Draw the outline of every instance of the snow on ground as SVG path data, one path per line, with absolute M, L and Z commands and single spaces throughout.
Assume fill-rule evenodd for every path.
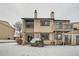
M 0 43 L 7 43 L 11 42 L 9 43 L 16 42 L 15 40 L 3 40 L 5 39 L 1 40 L 0 38 Z
M 29 45 L 21 46 L 23 45 L 18 45 L 15 43 L 0 43 L 0 56 L 57 56 L 55 55 L 62 56 L 79 56 L 79 46 L 66 46 L 68 45 L 62 46 L 52 46 L 38 47 L 32 47 Z

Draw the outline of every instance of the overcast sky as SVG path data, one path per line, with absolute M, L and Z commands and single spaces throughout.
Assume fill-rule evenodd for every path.
M 55 19 L 61 19 L 59 20 L 64 19 L 71 20 L 71 22 L 79 22 L 79 4 L 75 4 L 69 3 L 70 4 L 66 3 L 43 3 L 45 4 L 41 3 L 43 4 L 39 3 L 38 4 L 34 3 L 31 4 L 27 3 L 29 4 L 25 3 L 26 4 L 22 3 L 24 4 L 21 3 L 17 4 L 19 3 L 14 4 L 16 3 L 3 3 L 5 4 L 1 3 L 0 4 L 0 20 L 4 20 L 7 21 L 12 25 L 17 21 L 21 21 L 21 18 L 24 17 L 32 17 L 35 15 L 33 14 L 35 9 L 39 10 L 38 11 L 38 17 L 46 17 L 46 18 L 50 17 L 50 12 L 53 11 L 55 12 Z

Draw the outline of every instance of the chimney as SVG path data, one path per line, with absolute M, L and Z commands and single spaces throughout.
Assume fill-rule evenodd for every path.
M 34 13 L 34 18 L 37 18 L 37 10 L 35 10 Z
M 54 14 L 53 10 L 50 14 L 50 16 L 53 20 L 54 18 Z

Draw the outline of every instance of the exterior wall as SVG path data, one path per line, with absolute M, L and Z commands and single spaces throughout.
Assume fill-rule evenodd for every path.
M 22 22 L 22 32 L 23 38 L 22 36 L 23 40 L 23 46 L 25 44 L 27 40 L 26 39 L 26 32 L 25 31 L 26 29 L 24 20 L 22 20 L 23 24 Z
M 76 34 L 73 30 L 73 33 L 72 31 L 68 33 L 64 33 L 63 38 L 65 39 L 65 36 L 64 35 L 70 35 L 71 37 L 70 41 L 71 39 L 70 44 L 71 45 L 76 45 Z M 65 42 L 67 41 L 63 41 Z M 68 45 L 68 44 L 67 43 L 67 45 Z
M 27 33 L 34 32 L 34 27 L 29 28 L 25 25 L 27 25 L 27 22 L 24 22 L 25 30 L 23 30 Z M 33 24 L 32 24 L 30 25 L 35 25 Z
M 28 39 L 26 38 L 28 36 L 28 32 L 30 36 L 31 34 L 33 34 L 35 38 L 36 37 L 37 38 L 39 37 L 40 38 L 40 33 L 49 33 L 49 40 L 44 40 L 44 42 L 45 44 L 51 44 L 51 42 L 54 42 L 57 43 L 58 40 L 55 39 L 55 32 L 58 32 L 58 31 L 56 31 L 57 28 L 56 27 L 55 23 L 53 22 L 53 20 L 50 20 L 50 26 L 40 26 L 40 20 L 34 20 L 34 28 L 26 28 L 26 26 L 25 26 L 25 22 L 23 21 L 23 26 L 22 26 L 22 29 L 23 29 L 22 34 L 23 34 L 23 40 L 25 42 Z M 62 39 L 61 39 L 61 43 L 63 43 L 63 45 L 65 44 L 65 36 L 63 35 L 68 34 L 69 35 L 70 34 L 73 37 L 71 38 L 71 45 L 76 45 L 77 43 L 76 43 L 76 35 L 79 31 L 74 30 L 74 31 L 71 31 L 72 28 L 71 27 L 69 29 L 67 28 L 68 26 L 67 25 L 70 25 L 70 22 L 63 22 L 64 25 L 63 26 L 62 28 L 64 28 L 64 29 L 60 29 L 61 31 L 59 31 L 60 32 L 62 33 Z M 73 24 L 73 28 L 77 27 L 77 29 L 79 29 L 79 23 L 76 24 Z M 67 24 L 66 26 L 65 24 Z M 66 28 L 67 28 L 67 29 Z M 67 30 L 68 29 L 68 30 Z M 65 31 L 66 30 L 66 31 Z M 55 31 L 55 32 L 54 31 Z M 68 32 L 68 33 L 67 33 Z
M 25 32 L 28 33 L 33 33 L 34 31 L 34 29 L 32 28 L 25 28 Z
M 77 31 L 78 30 L 74 31 L 73 30 L 72 36 L 73 34 L 72 39 L 72 45 L 77 45 L 77 41 L 76 43 L 77 40 L 77 37 L 75 37 L 79 34 L 79 30 Z
M 73 28 L 75 28 L 79 29 L 79 22 L 75 23 L 71 23 L 73 24 Z
M 40 33 L 45 33 L 45 32 L 49 33 L 49 40 L 44 40 L 44 44 L 51 44 L 51 42 L 55 42 L 55 33 L 53 32 L 55 29 L 55 24 L 54 26 L 53 21 L 50 21 L 50 26 L 40 26 L 40 20 L 34 20 L 34 28 L 27 28 L 25 27 L 25 23 L 23 21 L 23 38 L 25 39 L 24 43 L 27 39 L 26 36 L 27 35 L 29 34 L 28 33 L 32 33 L 34 34 L 34 37 L 39 37 L 40 39 Z M 66 33 L 62 31 L 61 34 L 62 32 L 62 37 L 61 42 L 62 40 L 64 46 L 65 39 L 64 41 L 64 36 L 65 34 L 69 34 L 72 35 L 71 45 L 76 45 L 76 36 L 77 32 L 75 31 L 72 32 L 72 30 L 70 33 Z M 66 24 L 65 22 L 64 24 Z M 32 35 L 30 34 L 28 35 Z M 68 24 L 69 24 L 69 23 L 68 22 Z M 75 24 L 75 26 L 76 26 L 76 25 Z M 56 42 L 57 42 L 57 41 L 56 40 Z
M 34 37 L 36 38 L 40 38 L 40 33 L 34 33 Z
M 72 31 L 66 34 L 71 35 L 71 45 L 77 45 L 77 41 L 76 43 L 77 40 L 77 37 L 76 37 L 79 33 L 79 31 Z
M 76 35 L 76 46 L 78 44 L 79 46 L 79 33 L 77 34 Z M 77 36 L 78 36 L 78 37 L 77 38 Z
M 40 20 L 34 20 L 34 32 L 53 32 L 54 31 L 53 26 L 53 20 L 50 20 L 50 26 L 40 26 Z
M 0 23 L 0 39 L 9 39 L 7 38 L 13 39 L 14 37 L 14 30 L 10 25 L 6 25 L 6 23 L 4 24 L 5 23 Z
M 53 33 L 49 33 L 49 40 L 44 40 L 44 44 L 51 44 L 53 41 Z
M 40 33 L 45 33 L 46 32 L 47 33 L 48 31 L 49 35 L 49 40 L 44 40 L 44 44 L 51 44 L 51 43 L 53 40 L 53 30 L 54 32 L 53 20 L 50 20 L 50 26 L 40 26 L 40 20 L 34 20 L 34 33 L 37 33 L 33 36 L 38 37 L 40 37 Z
M 51 42 L 57 42 L 58 40 L 57 41 L 55 40 L 55 34 L 54 31 L 55 31 L 55 25 L 54 25 L 53 20 L 50 20 L 50 26 L 40 26 L 40 20 L 34 20 L 34 28 L 26 28 L 26 26 L 25 26 L 25 22 L 23 21 L 23 27 L 22 28 L 23 28 L 23 38 L 24 40 L 23 40 L 24 42 L 27 41 L 27 37 L 29 32 L 29 35 L 31 35 L 32 32 L 34 34 L 34 37 L 40 38 L 40 33 L 45 33 L 46 32 L 46 33 L 49 33 L 49 40 L 44 40 L 44 44 L 51 44 Z M 62 31 L 61 33 L 62 33 L 62 38 L 61 41 L 63 44 L 64 45 L 65 40 L 64 40 L 65 31 L 64 32 Z M 72 42 L 70 43 L 75 44 L 75 40 L 74 41 L 72 40 Z M 63 24 L 71 24 L 68 22 L 65 23 L 65 22 Z M 65 26 L 63 28 L 65 28 Z M 63 29 L 62 30 L 63 30 Z M 74 37 L 75 38 L 75 37 Z
M 76 34 L 73 34 L 72 45 L 76 45 Z
M 34 37 L 39 37 L 40 38 L 40 33 L 45 33 L 46 32 L 46 33 L 49 33 L 49 40 L 44 40 L 44 42 L 45 44 L 51 44 L 51 42 L 55 42 L 55 33 L 54 34 L 55 26 L 53 20 L 50 20 L 50 26 L 40 26 L 40 20 L 34 20 L 34 28 L 26 28 L 26 26 L 25 26 L 25 22 L 23 21 L 23 31 L 25 32 L 23 33 L 23 37 L 25 39 L 25 42 L 27 40 L 26 35 L 28 35 L 28 33 L 33 33 L 34 34 Z M 63 42 L 64 45 L 64 34 L 63 34 L 63 31 L 62 34 L 63 35 L 61 41 Z M 69 24 L 69 22 L 67 22 L 66 23 L 64 22 L 64 24 Z M 25 34 L 24 33 L 25 33 Z M 30 35 L 31 35 L 31 34 Z
M 26 27 L 26 23 L 23 19 L 22 22 L 23 22 L 22 25 L 22 30 L 23 40 L 23 44 L 26 44 L 27 42 L 27 36 L 30 35 L 32 34 L 30 33 L 34 33 L 34 29 L 32 28 L 28 28 Z

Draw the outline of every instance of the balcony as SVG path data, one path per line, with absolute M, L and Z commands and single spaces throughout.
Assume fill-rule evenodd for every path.
M 71 24 L 56 24 L 55 27 L 55 31 L 71 31 L 72 29 L 72 28 Z

